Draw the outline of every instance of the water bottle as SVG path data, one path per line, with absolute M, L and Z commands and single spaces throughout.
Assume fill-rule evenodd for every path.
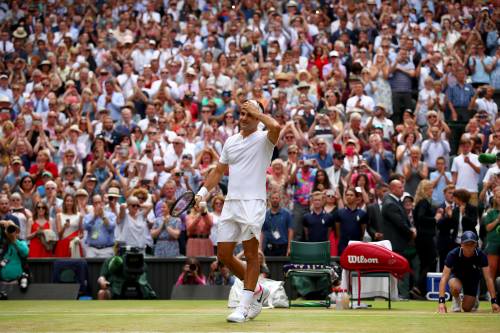
M 343 310 L 345 310 L 349 309 L 350 298 L 348 293 L 347 289 L 344 289 L 342 295 L 342 306 Z
M 335 306 L 336 310 L 343 310 L 342 305 L 342 299 L 343 289 L 340 289 L 336 294 Z

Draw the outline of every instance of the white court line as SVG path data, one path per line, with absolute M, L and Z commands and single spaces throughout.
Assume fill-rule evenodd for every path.
M 130 313 L 126 312 L 122 313 L 116 312 L 109 313 L 75 312 L 66 311 L 50 313 L 51 312 L 27 311 L 2 311 L 0 313 L 0 317 L 19 316 L 51 316 L 49 315 L 58 316 L 64 315 L 69 316 L 96 316 L 100 317 L 111 316 L 135 316 L 139 317 L 150 316 L 162 317 L 169 316 L 187 316 L 192 317 L 193 315 L 200 316 L 215 316 L 227 313 L 227 311 L 222 312 L 204 313 L 134 313 Z M 335 317 L 391 317 L 400 316 L 407 313 L 396 312 L 384 314 L 374 313 L 347 313 L 329 312 L 305 313 L 300 313 L 301 316 L 312 317 L 324 316 Z M 497 316 L 497 314 L 489 313 L 474 313 L 468 314 L 464 313 L 460 314 L 450 314 L 453 316 L 468 316 L 476 318 L 490 317 Z M 423 317 L 434 316 L 438 316 L 438 313 L 424 312 L 412 312 L 410 316 L 418 316 Z M 272 316 L 287 316 L 289 319 L 290 313 L 282 312 L 274 312 Z

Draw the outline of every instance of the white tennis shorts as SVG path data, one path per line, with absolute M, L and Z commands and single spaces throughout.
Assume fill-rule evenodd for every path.
M 249 240 L 255 237 L 260 242 L 260 233 L 265 220 L 266 210 L 266 200 L 226 200 L 223 207 L 219 221 L 217 225 L 217 242 L 240 242 Z

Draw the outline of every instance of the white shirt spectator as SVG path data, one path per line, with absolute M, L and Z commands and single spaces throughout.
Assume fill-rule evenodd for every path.
M 134 86 L 137 82 L 138 75 L 134 74 L 130 75 L 130 76 L 126 74 L 120 74 L 117 78 L 117 80 L 122 90 L 125 97 L 126 98 L 128 98 L 133 95 L 133 88 Z
M 423 141 L 421 148 L 423 157 L 424 157 L 424 162 L 426 162 L 429 168 L 436 168 L 436 159 L 439 157 L 444 157 L 448 162 L 450 150 L 451 151 L 449 142 L 442 139 L 438 140 L 428 139 Z
M 493 176 L 498 175 L 496 174 L 500 173 L 500 168 L 498 165 L 498 163 L 496 163 L 490 167 L 487 171 L 485 175 L 483 180 L 483 184 L 485 184 L 489 182 Z
M 475 172 L 473 168 L 469 164 L 465 163 L 463 154 L 462 154 L 454 158 L 451 170 L 452 173 L 457 173 L 456 189 L 465 189 L 472 193 L 477 193 L 478 191 L 479 174 Z M 478 160 L 478 155 L 470 153 L 468 155 L 470 162 L 477 166 L 481 166 Z
M 168 92 L 173 99 L 179 99 L 179 93 L 178 84 L 174 80 L 168 79 L 167 78 L 165 86 L 165 89 L 168 89 Z M 149 91 L 150 95 L 151 100 L 152 99 L 159 93 L 162 80 L 158 80 L 153 82 Z
M 143 213 L 139 212 L 136 217 L 137 218 L 132 218 L 129 213 L 126 213 L 124 218 L 121 222 L 119 226 L 121 230 L 118 241 L 125 242 L 127 246 L 136 247 L 140 249 L 144 249 L 147 245 L 151 246 L 153 245 L 153 241 L 150 234 L 146 219 Z
M 0 52 L 4 54 L 15 52 L 15 50 L 12 42 L 10 41 L 0 41 Z
M 476 109 L 477 111 L 484 110 L 488 113 L 488 115 L 490 118 L 490 122 L 494 123 L 498 113 L 498 106 L 493 99 L 489 100 L 483 97 L 484 98 L 480 98 L 476 99 Z
M 150 21 L 155 21 L 156 23 L 160 23 L 161 21 L 161 17 L 159 13 L 152 11 L 154 12 L 144 12 L 142 15 L 142 23 L 145 24 L 149 22 Z
M 364 95 L 360 95 L 362 96 L 355 96 L 351 97 L 347 100 L 346 107 L 346 113 L 354 112 L 356 108 L 358 108 L 359 107 L 355 105 L 360 101 L 360 105 L 366 110 L 362 115 L 365 120 L 373 111 L 375 105 L 373 100 L 371 97 Z M 368 111 L 369 113 L 365 112 Z

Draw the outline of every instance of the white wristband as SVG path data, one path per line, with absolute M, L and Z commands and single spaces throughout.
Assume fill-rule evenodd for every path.
M 203 197 L 201 198 L 205 198 L 208 194 L 209 193 L 208 189 L 204 186 L 202 187 L 201 187 L 197 193 L 197 195 Z

